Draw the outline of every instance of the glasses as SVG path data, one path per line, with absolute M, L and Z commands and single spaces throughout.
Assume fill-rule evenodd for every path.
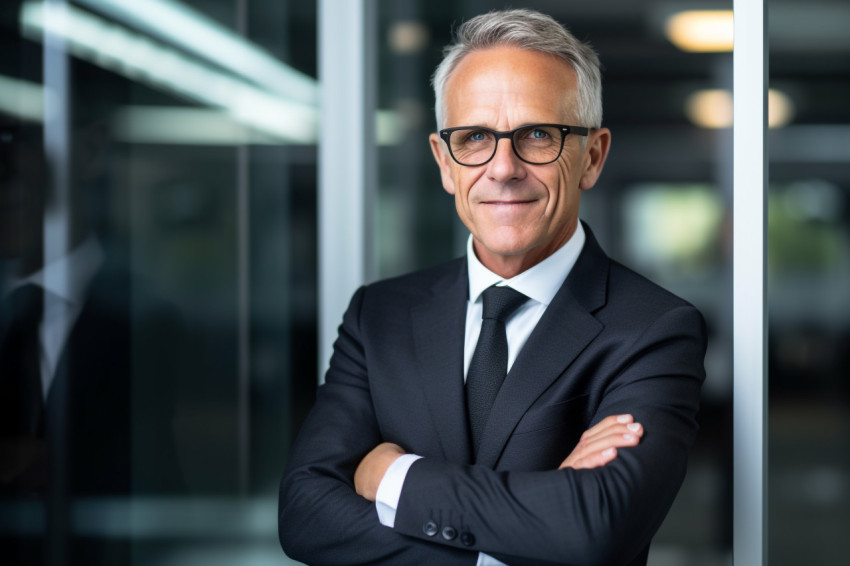
M 554 162 L 560 157 L 566 137 L 570 134 L 587 136 L 590 128 L 555 124 L 533 124 L 520 127 L 510 131 L 501 132 L 483 127 L 458 127 L 443 129 L 438 133 L 445 142 L 453 159 L 460 165 L 473 167 L 485 164 L 493 158 L 496 152 L 498 141 L 503 138 L 509 138 L 515 155 L 524 162 L 535 165 L 544 165 Z

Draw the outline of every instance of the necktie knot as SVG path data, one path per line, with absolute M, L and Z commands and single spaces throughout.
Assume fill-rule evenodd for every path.
M 493 319 L 504 322 L 512 314 L 524 303 L 528 300 L 527 296 L 509 287 L 503 286 L 492 286 L 483 291 L 483 319 Z

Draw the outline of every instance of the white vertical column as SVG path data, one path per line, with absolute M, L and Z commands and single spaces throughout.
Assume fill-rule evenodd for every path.
M 766 425 L 767 421 L 766 261 L 767 143 L 767 12 L 764 0 L 734 0 L 735 28 L 734 61 L 734 246 L 733 250 L 734 366 L 734 565 L 752 566 L 767 565 L 767 467 Z
M 376 21 L 374 0 L 321 0 L 319 4 L 319 68 L 321 121 L 319 143 L 319 353 L 320 383 L 328 362 L 339 323 L 350 298 L 358 286 L 373 277 L 372 230 L 372 208 L 376 177 L 375 115 L 376 103 L 376 60 L 375 55 Z

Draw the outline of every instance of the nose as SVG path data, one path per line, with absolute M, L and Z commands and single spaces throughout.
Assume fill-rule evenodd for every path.
M 495 153 L 492 159 L 487 163 L 487 174 L 489 178 L 496 182 L 505 183 L 516 180 L 523 179 L 526 173 L 525 163 L 519 159 L 513 149 L 511 139 L 500 139 L 497 144 Z

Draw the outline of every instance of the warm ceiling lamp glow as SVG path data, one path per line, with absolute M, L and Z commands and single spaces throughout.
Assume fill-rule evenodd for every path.
M 779 90 L 770 89 L 768 93 L 768 120 L 770 128 L 778 128 L 786 126 L 793 120 L 794 114 L 794 108 L 793 103 L 789 96 Z
M 667 20 L 666 33 L 669 40 L 681 50 L 692 52 L 725 52 L 732 51 L 733 45 L 733 12 L 729 10 L 718 10 L 716 11 L 687 11 L 674 14 Z
M 400 21 L 392 24 L 388 31 L 388 42 L 393 52 L 402 55 L 419 53 L 426 48 L 429 42 L 429 36 L 428 29 L 424 24 L 414 21 Z
M 686 102 L 686 114 L 690 121 L 701 128 L 718 129 L 731 127 L 733 122 L 733 102 L 731 93 L 725 90 L 716 89 L 699 91 L 690 95 Z
M 717 89 L 698 91 L 690 95 L 686 102 L 685 112 L 690 121 L 699 127 L 711 129 L 730 128 L 733 124 L 733 101 L 732 94 L 726 90 Z M 794 114 L 793 102 L 785 93 L 771 88 L 768 93 L 768 124 L 770 128 L 778 128 L 786 126 L 792 121 Z

